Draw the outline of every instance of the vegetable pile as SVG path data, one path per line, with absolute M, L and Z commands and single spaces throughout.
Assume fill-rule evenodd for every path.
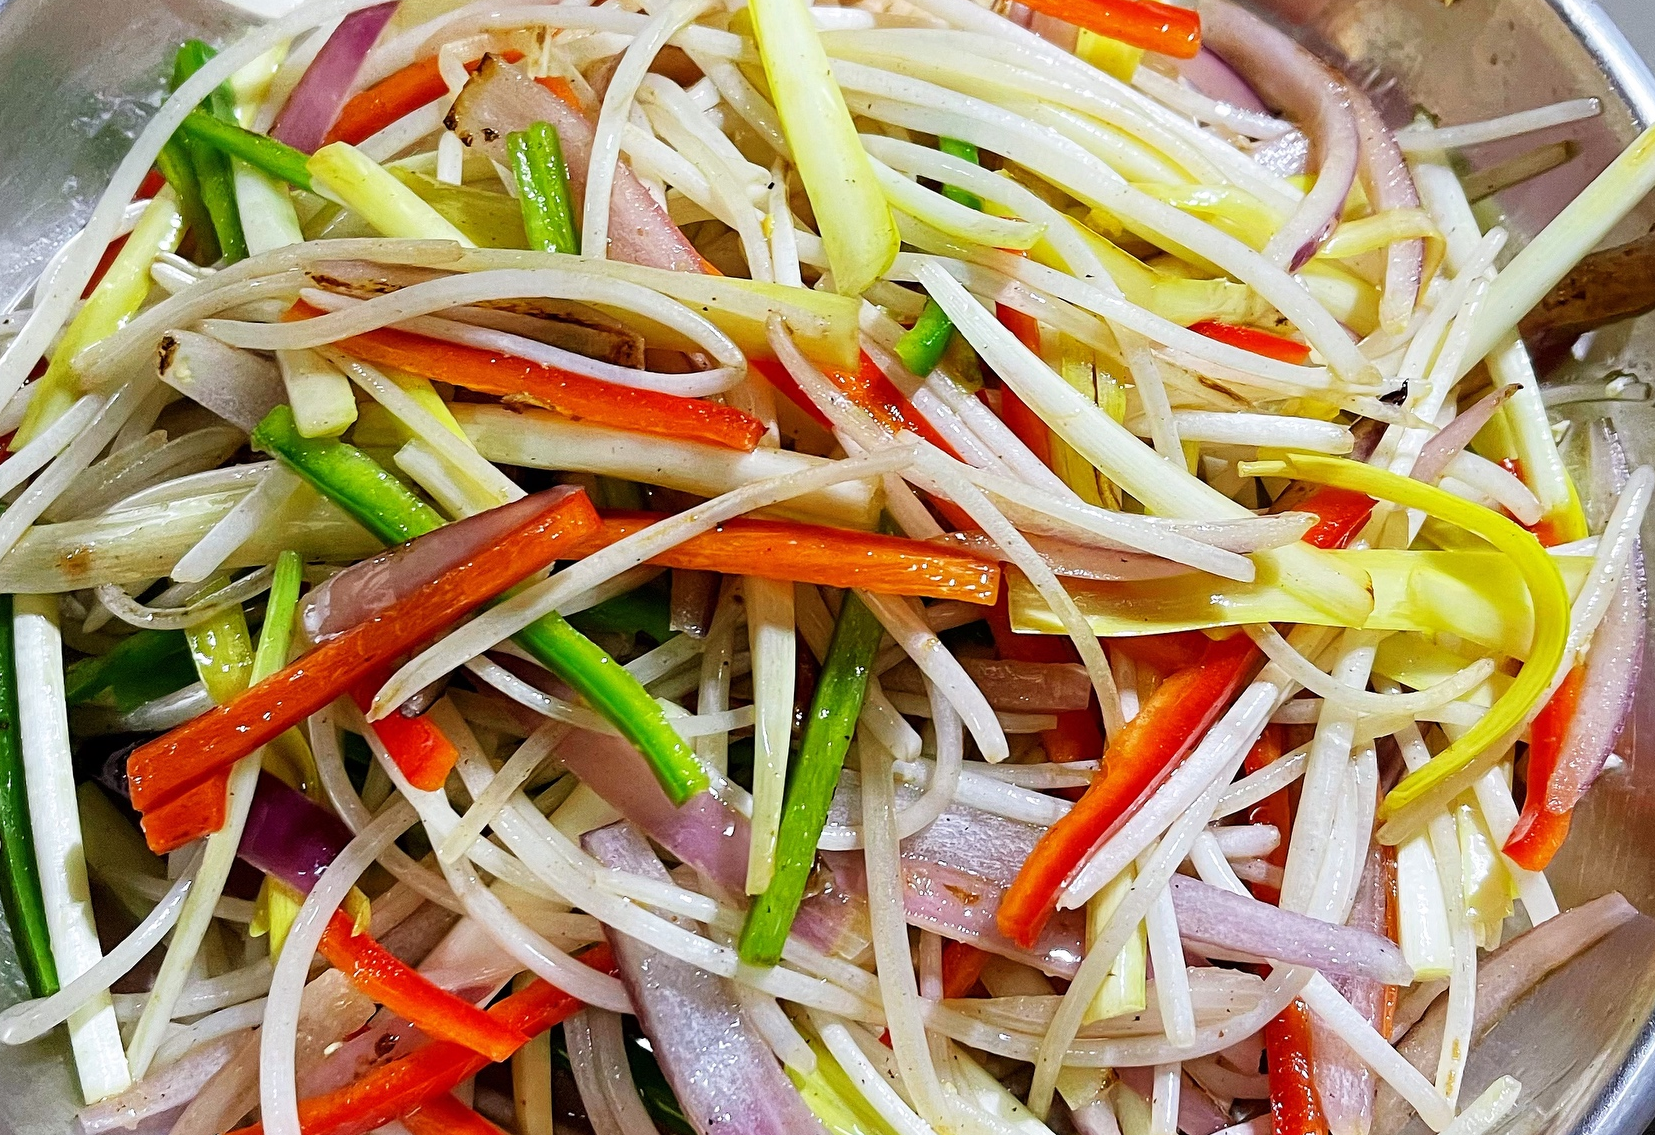
M 1504 1011 L 1638 915 L 1615 893 L 1561 912 L 1545 877 L 1592 782 L 1609 775 L 1638 684 L 1649 605 L 1640 535 L 1655 471 L 1631 466 L 1608 420 L 1546 413 L 1621 397 L 1615 383 L 1548 389 L 1522 335 L 1554 359 L 1579 333 L 1638 307 L 1591 282 L 1638 249 L 1576 267 L 1655 184 L 1655 132 L 1638 139 L 1514 256 L 1471 203 L 1574 157 L 1549 148 L 1462 180 L 1457 151 L 1590 118 L 1590 100 L 1459 125 L 1388 123 L 1357 84 L 1232 0 L 1035 0 L 988 9 L 966 0 L 816 6 L 804 0 L 531 6 L 314 0 L 230 43 L 180 45 L 166 101 L 0 339 L 0 900 L 31 999 L 0 1012 L 6 1045 L 68 1031 L 83 1132 L 548 1135 L 571 1114 L 611 1133 L 1394 1135 L 1417 1116 L 1434 1131 L 1486 1135 L 1522 1105 L 1522 1084 L 1468 1075 L 1468 1055 Z

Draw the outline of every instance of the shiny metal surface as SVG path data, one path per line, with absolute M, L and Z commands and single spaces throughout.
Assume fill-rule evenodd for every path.
M 1655 78 L 1591 0 L 1317 0 L 1257 0 L 1370 89 L 1394 124 L 1405 121 L 1418 106 L 1452 124 L 1587 94 L 1604 100 L 1603 118 L 1555 131 L 1582 144 L 1577 159 L 1498 199 L 1496 212 L 1520 239 L 1533 234 L 1645 124 L 1655 120 Z M 84 219 L 108 173 L 158 99 L 170 46 L 189 33 L 218 39 L 236 30 L 236 15 L 214 0 L 0 0 L 0 305 L 21 294 L 55 246 Z M 1500 1024 L 1473 1056 L 1466 1079 L 1467 1099 L 1499 1074 L 1516 1074 L 1525 1084 L 1522 1106 L 1507 1131 L 1629 1135 L 1645 1129 L 1655 1112 L 1655 922 L 1627 925 L 1552 979 Z M 1655 697 L 1644 697 L 1623 748 L 1627 765 L 1602 779 L 1578 814 L 1574 835 L 1551 874 L 1565 905 L 1618 888 L 1645 912 L 1655 914 Z M 60 1132 L 70 1123 L 72 1091 L 61 1044 L 0 1051 L 0 1132 Z M 1655 317 L 1599 333 L 1568 367 L 1571 377 L 1602 377 L 1620 369 L 1655 382 Z M 1646 405 L 1572 406 L 1568 412 L 1581 420 L 1611 412 L 1638 461 L 1655 461 L 1655 410 Z M 1478 148 L 1465 156 L 1472 167 L 1483 167 L 1537 143 L 1532 138 Z M 1627 237 L 1655 225 L 1655 203 L 1647 202 L 1623 228 Z M 17 996 L 16 966 L 0 955 L 0 998 Z

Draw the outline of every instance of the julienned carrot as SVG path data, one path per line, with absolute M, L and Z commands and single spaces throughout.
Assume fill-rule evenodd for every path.
M 324 643 L 288 667 L 227 702 L 135 750 L 127 763 L 133 806 L 146 815 L 223 770 L 334 700 L 367 672 L 384 667 L 466 613 L 557 560 L 569 543 L 598 529 L 598 515 L 582 492 L 562 498 L 551 508 L 509 534 L 498 544 L 390 605 L 381 614 Z M 160 846 L 153 835 L 150 845 L 159 852 L 178 846 Z
M 445 95 L 448 89 L 436 55 L 409 65 L 355 95 L 346 103 L 324 140 L 329 144 L 340 141 L 356 145 L 410 113 Z M 501 54 L 506 61 L 514 63 L 522 58 L 521 52 L 511 50 Z M 465 63 L 466 71 L 475 73 L 481 64 L 481 58 Z
M 440 1093 L 427 1100 L 416 1110 L 404 1116 L 401 1121 L 412 1135 L 501 1135 L 501 1129 L 449 1093 Z
M 1273 1135 L 1327 1135 L 1328 1126 L 1314 1082 L 1311 1030 L 1308 1011 L 1303 1001 L 1295 1000 L 1265 1027 L 1265 1035 Z
M 708 401 L 615 385 L 497 352 L 436 340 L 387 327 L 338 341 L 334 347 L 356 358 L 482 393 L 516 398 L 566 416 L 630 431 L 709 443 L 743 451 L 754 450 L 765 429 L 757 418 L 733 408 Z M 300 302 L 289 312 L 289 318 L 308 318 L 322 313 Z
M 1519 819 L 1503 849 L 1517 864 L 1531 870 L 1543 870 L 1564 842 L 1570 828 L 1572 810 L 1554 811 L 1547 807 L 1548 784 L 1557 769 L 1570 723 L 1576 713 L 1585 683 L 1586 667 L 1577 665 L 1569 673 L 1531 725 L 1524 803 Z
M 1200 51 L 1201 25 L 1197 11 L 1151 0 L 1034 0 L 1028 5 L 1036 11 L 1132 46 L 1184 59 L 1192 58 Z
M 1254 328 L 1215 321 L 1201 321 L 1190 325 L 1189 330 L 1219 342 L 1290 364 L 1303 365 L 1310 357 L 1310 348 L 1303 343 Z
M 1280 843 L 1266 858 L 1267 862 L 1279 868 L 1285 865 L 1288 835 L 1292 827 L 1292 809 L 1288 791 L 1284 789 L 1267 797 L 1249 811 L 1249 822 L 1256 824 L 1267 824 L 1275 827 L 1280 835 Z M 1280 726 L 1272 724 L 1267 726 L 1244 760 L 1244 771 L 1249 774 L 1260 770 L 1280 757 L 1282 751 Z M 1274 904 L 1279 903 L 1280 889 L 1268 883 L 1254 883 L 1249 886 L 1256 897 L 1262 901 Z
M 399 769 L 414 787 L 426 791 L 435 791 L 442 788 L 458 757 L 457 748 L 426 714 L 407 718 L 400 713 L 393 713 L 369 725 Z M 379 688 L 389 675 L 381 671 L 368 680 L 358 682 L 351 691 L 352 700 L 366 713 Z
M 739 518 L 683 542 L 648 561 L 658 566 L 736 574 L 756 574 L 770 578 L 842 588 L 988 604 L 996 601 L 1001 573 L 997 564 L 919 540 L 800 523 Z M 602 515 L 600 530 L 573 543 L 563 557 L 580 559 L 666 518 L 666 513 L 608 512 Z
M 1142 706 L 1137 716 L 1111 738 L 1099 773 L 1072 810 L 1060 819 L 1041 838 L 1002 898 L 995 920 L 1003 934 L 1025 947 L 1032 947 L 1055 908 L 1057 896 L 1078 864 L 1180 763 L 1223 710 L 1256 665 L 1257 651 L 1245 636 L 1235 635 L 1221 641 L 1211 641 L 1199 663 L 1169 675 Z
M 404 964 L 367 933 L 357 932 L 352 917 L 339 910 L 331 916 L 318 950 L 334 968 L 343 972 L 362 993 L 413 1023 L 432 1038 L 457 1043 L 493 1061 L 505 1060 L 529 1038 L 519 1029 L 488 1014 L 470 1002 L 432 983 L 428 978 Z
M 950 941 L 944 944 L 941 971 L 944 998 L 951 999 L 963 998 L 975 987 L 990 956 L 987 952 L 965 942 Z
M 183 846 L 223 827 L 227 816 L 227 797 L 229 774 L 227 770 L 214 773 L 195 783 L 143 816 L 142 825 L 149 845 L 156 849 L 171 849 Z
M 489 1059 L 451 1041 L 438 1040 L 390 1063 L 376 1067 L 357 1080 L 341 1088 L 299 1102 L 300 1129 L 303 1135 L 362 1135 L 414 1111 L 440 1095 L 445 1094 L 487 1066 Z M 489 1008 L 486 1015 L 528 1037 L 536 1036 L 583 1008 L 583 1003 L 543 980 L 535 980 L 527 989 L 510 995 Z M 579 960 L 593 969 L 612 974 L 618 971 L 608 944 L 601 943 L 580 955 Z M 256 1123 L 238 1130 L 236 1135 L 262 1135 L 262 1124 Z

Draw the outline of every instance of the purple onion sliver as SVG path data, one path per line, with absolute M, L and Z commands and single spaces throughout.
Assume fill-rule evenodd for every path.
M 307 895 L 319 876 L 353 837 L 351 832 L 341 819 L 267 772 L 260 773 L 237 855 L 251 865 Z
M 750 1025 L 727 980 L 611 929 L 604 928 L 641 1025 L 687 1119 L 696 1130 L 707 1135 L 823 1135 L 826 1131 L 781 1070 L 769 1047 Z M 666 882 L 671 878 L 638 829 L 624 821 L 587 834 L 582 841 L 587 851 L 611 868 Z
M 1326 973 L 1370 978 L 1389 984 L 1409 984 L 1413 977 L 1412 970 L 1395 944 L 1375 934 L 1325 922 L 1288 911 L 1176 874 L 1169 883 L 1182 936 L 1196 943 L 1208 944 L 1223 952 L 1314 967 Z
M 1269 110 L 1253 88 L 1215 51 L 1203 46 L 1194 57 L 1177 63 L 1179 74 L 1200 92 L 1209 98 L 1259 114 L 1268 114 Z
M 349 93 L 363 62 L 399 6 L 393 2 L 362 9 L 345 16 L 295 86 L 270 131 L 271 136 L 306 153 L 313 153 L 322 146 Z
M 1419 207 L 1421 202 L 1416 185 L 1392 133 L 1370 100 L 1353 85 L 1349 86 L 1351 101 L 1359 136 L 1360 173 L 1374 213 Z M 1388 249 L 1386 273 L 1380 308 L 1380 325 L 1388 331 L 1401 331 L 1413 314 L 1423 282 L 1425 243 L 1421 237 L 1393 243 Z
M 308 594 L 301 610 L 301 626 L 314 643 L 330 638 L 366 620 L 480 552 L 499 544 L 508 533 L 579 489 L 571 486 L 558 486 L 455 522 L 345 569 Z
M 1372 1119 L 1377 1082 L 1367 1065 L 1334 1033 L 1313 1016 L 1311 1020 L 1315 1048 L 1314 1079 L 1331 1135 L 1367 1135 Z M 1371 845 L 1346 927 L 1376 935 L 1385 933 L 1387 900 L 1382 851 L 1377 845 Z M 1377 1029 L 1383 1014 L 1387 986 L 1370 978 L 1335 975 L 1329 982 Z
M 1225 0 L 1204 0 L 1201 6 L 1203 39 L 1266 100 L 1281 107 L 1312 140 L 1318 167 L 1316 183 L 1265 249 L 1266 257 L 1295 271 L 1311 258 L 1339 219 L 1358 170 L 1360 141 L 1351 88 L 1343 79 L 1300 45 L 1259 18 Z
M 1648 595 L 1643 550 L 1637 546 L 1590 644 L 1585 661 L 1585 676 L 1577 708 L 1567 728 L 1557 768 L 1547 787 L 1546 807 L 1553 811 L 1566 811 L 1578 804 L 1604 767 L 1634 707 L 1643 658 L 1647 619 Z
M 1200 1086 L 1185 1075 L 1181 1084 L 1176 1127 L 1184 1135 L 1213 1135 L 1229 1126 L 1228 1118 Z M 1120 1081 L 1147 1101 L 1153 1098 L 1153 1068 L 1145 1066 L 1125 1066 L 1115 1069 Z
M 1434 485 L 1455 457 L 1468 446 L 1477 433 L 1487 424 L 1499 407 L 1517 391 L 1517 385 L 1507 385 L 1493 391 L 1464 412 L 1457 415 L 1450 423 L 1427 440 L 1414 464 L 1412 478 Z

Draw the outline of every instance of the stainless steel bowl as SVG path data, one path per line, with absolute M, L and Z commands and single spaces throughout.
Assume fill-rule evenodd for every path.
M 1605 104 L 1602 119 L 1552 132 L 1581 143 L 1577 159 L 1496 199 L 1517 239 L 1530 237 L 1655 116 L 1655 78 L 1593 0 L 1362 0 L 1253 0 L 1366 85 L 1395 124 L 1420 106 L 1448 122 L 1470 121 L 1567 98 L 1595 95 Z M 23 294 L 51 252 L 82 223 L 134 133 L 158 104 L 171 45 L 190 34 L 220 40 L 241 26 L 232 8 L 211 0 L 0 0 L 0 309 Z M 1626 926 L 1558 974 L 1498 1025 L 1473 1056 L 1466 1079 L 1467 1100 L 1500 1073 L 1515 1074 L 1524 1084 L 1523 1104 L 1506 1131 L 1633 1135 L 1655 1118 L 1655 921 Z M 1655 697 L 1645 697 L 1624 745 L 1625 768 L 1604 776 L 1580 810 L 1573 836 L 1550 874 L 1565 906 L 1617 888 L 1647 913 L 1655 914 Z M 0 1132 L 62 1132 L 69 1123 L 75 1096 L 63 1045 L 49 1042 L 0 1052 Z M 1567 366 L 1575 377 L 1600 377 L 1620 369 L 1655 383 L 1655 316 L 1598 333 Z M 1578 419 L 1611 414 L 1638 461 L 1655 461 L 1655 408 L 1621 403 L 1569 407 Z M 1484 167 L 1546 139 L 1533 138 L 1481 147 L 1465 155 L 1473 166 Z M 0 937 L 0 999 L 14 1000 L 22 987 L 6 940 Z M 1646 202 L 1617 236 L 1630 239 L 1655 225 L 1655 202 Z

